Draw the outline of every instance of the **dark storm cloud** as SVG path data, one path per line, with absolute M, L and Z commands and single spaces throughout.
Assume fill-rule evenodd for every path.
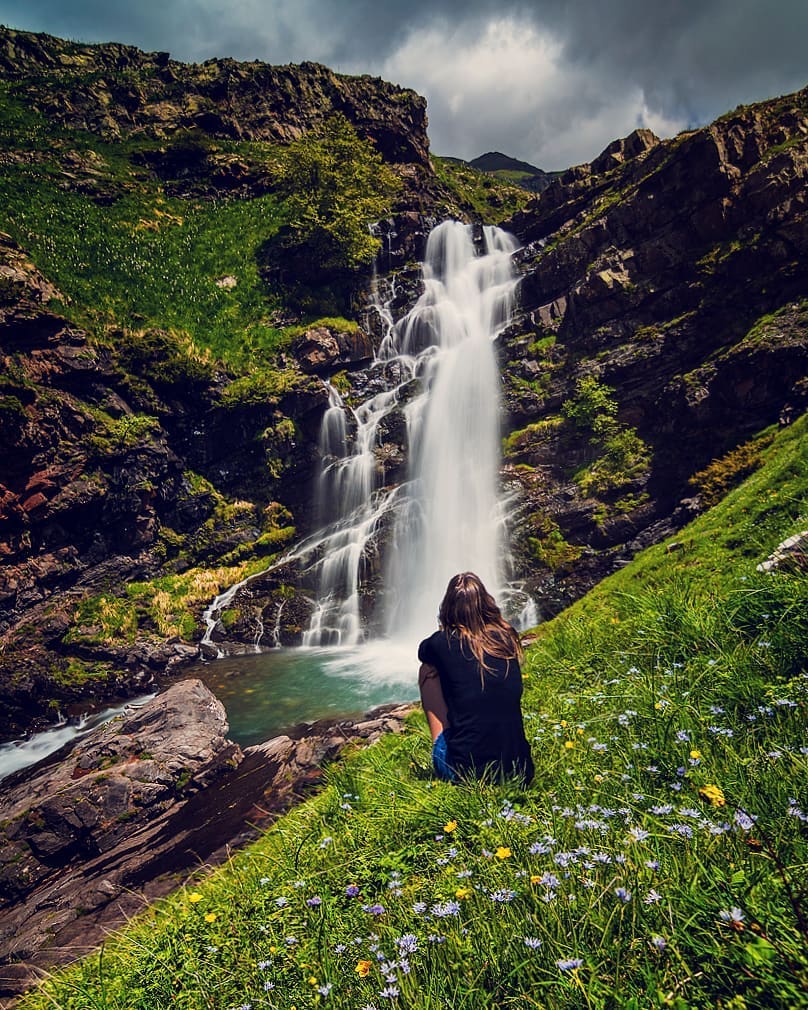
M 643 124 L 663 133 L 705 122 L 735 105 L 794 90 L 808 83 L 805 41 L 808 36 L 807 0 L 611 0 L 408 0 L 407 4 L 364 0 L 175 0 L 112 3 L 99 0 L 0 0 L 0 20 L 9 25 L 89 41 L 120 40 L 149 50 L 169 49 L 176 58 L 192 61 L 222 56 L 282 63 L 314 59 L 344 71 L 380 74 L 424 93 L 428 97 L 433 147 L 440 152 L 470 156 L 495 147 L 551 168 L 592 157 L 609 140 Z

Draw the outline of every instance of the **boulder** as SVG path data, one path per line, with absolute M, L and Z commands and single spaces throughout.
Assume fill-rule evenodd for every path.
M 343 367 L 369 361 L 373 358 L 374 350 L 369 336 L 361 329 L 342 329 L 332 326 L 319 325 L 309 329 L 292 344 L 292 351 L 303 372 L 311 374 L 328 373 Z
M 323 779 L 323 763 L 332 759 L 349 743 L 372 743 L 385 733 L 400 731 L 411 706 L 381 706 L 357 720 L 325 720 L 297 727 L 263 744 L 242 750 L 227 739 L 227 721 L 221 704 L 199 680 L 187 680 L 84 737 L 69 753 L 60 752 L 36 766 L 6 779 L 0 811 L 0 998 L 19 994 L 48 968 L 86 954 L 148 903 L 175 888 L 202 864 L 214 865 L 227 859 L 234 846 L 244 844 Z

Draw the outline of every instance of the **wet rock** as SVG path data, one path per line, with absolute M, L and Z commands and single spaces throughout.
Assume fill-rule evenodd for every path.
M 373 357 L 374 350 L 369 336 L 361 329 L 341 329 L 331 326 L 318 326 L 308 330 L 292 344 L 292 352 L 304 372 L 320 374 L 332 372 L 344 367 L 370 361 Z

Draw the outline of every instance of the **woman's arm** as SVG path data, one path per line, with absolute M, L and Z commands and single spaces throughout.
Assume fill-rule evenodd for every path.
M 418 680 L 421 699 L 433 741 L 437 739 L 448 725 L 448 711 L 437 669 L 430 664 L 422 663 L 420 667 Z

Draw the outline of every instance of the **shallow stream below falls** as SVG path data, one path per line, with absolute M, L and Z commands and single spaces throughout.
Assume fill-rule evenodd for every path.
M 408 649 L 398 643 L 377 641 L 354 647 L 275 649 L 260 653 L 226 657 L 189 668 L 186 675 L 199 677 L 225 706 L 230 724 L 230 738 L 244 746 L 260 743 L 296 724 L 324 718 L 357 716 L 380 704 L 418 700 L 416 643 Z

